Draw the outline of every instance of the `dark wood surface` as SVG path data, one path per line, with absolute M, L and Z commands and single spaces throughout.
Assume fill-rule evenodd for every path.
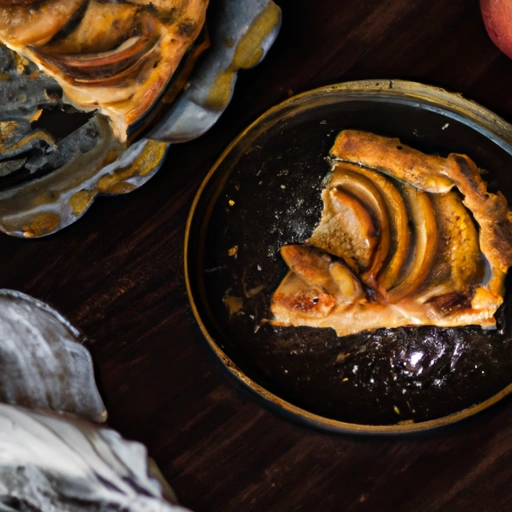
M 127 437 L 144 442 L 177 493 L 182 504 L 196 511 L 297 511 L 322 510 L 371 511 L 512 510 L 512 399 L 508 399 L 464 423 L 427 434 L 404 437 L 359 437 L 325 433 L 292 423 L 267 411 L 225 377 L 218 363 L 210 355 L 189 307 L 184 281 L 182 247 L 187 216 L 194 195 L 205 175 L 234 136 L 267 109 L 294 93 L 346 80 L 373 78 L 403 78 L 441 86 L 475 100 L 512 122 L 512 62 L 493 45 L 485 32 L 477 0 L 281 0 L 283 27 L 275 46 L 261 65 L 240 75 L 233 102 L 216 126 L 198 141 L 172 147 L 165 167 L 143 188 L 127 196 L 99 199 L 81 221 L 54 236 L 39 240 L 22 240 L 0 235 L 0 287 L 21 290 L 53 305 L 89 336 L 101 387 L 109 412 L 109 424 Z

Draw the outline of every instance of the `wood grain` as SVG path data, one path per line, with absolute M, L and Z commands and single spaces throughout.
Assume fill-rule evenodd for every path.
M 210 356 L 189 307 L 184 284 L 182 247 L 188 210 L 199 184 L 231 139 L 265 110 L 294 93 L 345 80 L 372 78 L 411 79 L 462 93 L 512 122 L 512 62 L 495 48 L 485 32 L 477 0 L 314 0 L 280 0 L 284 18 L 281 35 L 263 64 L 240 75 L 233 102 L 216 126 L 198 141 L 172 147 L 166 165 L 145 187 L 126 196 L 99 199 L 83 219 L 55 236 L 39 240 L 23 240 L 0 236 L 0 287 L 19 289 L 53 305 L 89 336 L 102 391 L 110 414 L 110 425 L 126 436 L 145 442 L 184 505 L 196 511 L 413 511 L 499 511 L 512 509 L 512 410 L 510 399 L 464 423 L 425 435 L 402 437 L 362 437 L 325 434 L 272 415 L 224 375 L 216 361 Z

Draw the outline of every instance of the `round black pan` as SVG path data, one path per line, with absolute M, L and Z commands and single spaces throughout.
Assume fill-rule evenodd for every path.
M 399 138 L 404 143 L 425 152 L 446 155 L 451 152 L 465 153 L 489 173 L 484 176 L 491 190 L 501 189 L 512 205 L 512 127 L 492 113 L 458 95 L 416 83 L 386 80 L 374 80 L 342 84 L 317 90 L 292 98 L 267 112 L 235 140 L 212 169 L 198 193 L 189 218 L 185 248 L 186 279 L 194 313 L 211 348 L 231 373 L 271 404 L 302 419 L 330 429 L 359 432 L 405 432 L 433 428 L 462 419 L 494 403 L 512 390 L 512 338 L 509 316 L 512 305 L 508 300 L 498 313 L 498 330 L 484 331 L 479 327 L 455 328 L 417 327 L 386 329 L 340 338 L 332 330 L 301 327 L 276 328 L 268 323 L 270 298 L 288 269 L 278 254 L 281 245 L 306 241 L 320 217 L 322 181 L 330 169 L 326 157 L 337 133 L 344 129 L 359 129 Z

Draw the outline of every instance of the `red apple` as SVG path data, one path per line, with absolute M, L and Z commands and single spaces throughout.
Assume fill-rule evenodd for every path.
M 508 57 L 512 58 L 512 0 L 480 0 L 480 5 L 482 14 L 486 29 L 491 39 L 498 48 L 505 53 Z

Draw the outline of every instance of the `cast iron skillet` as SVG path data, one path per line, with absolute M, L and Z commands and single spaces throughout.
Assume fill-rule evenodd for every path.
M 188 221 L 185 245 L 185 271 L 189 296 L 196 319 L 211 348 L 228 370 L 268 403 L 299 418 L 328 429 L 353 432 L 408 432 L 430 429 L 458 421 L 488 407 L 512 391 L 512 333 L 509 318 L 512 305 L 509 298 L 497 314 L 498 330 L 484 331 L 478 327 L 456 328 L 429 327 L 386 329 L 338 338 L 333 330 L 301 327 L 275 328 L 264 321 L 270 317 L 270 298 L 288 269 L 278 254 L 281 245 L 305 241 L 320 218 L 322 181 L 330 169 L 325 158 L 337 133 L 346 128 L 365 130 L 387 136 L 399 137 L 402 142 L 425 152 L 446 155 L 451 152 L 466 153 L 485 171 L 490 190 L 500 189 L 512 203 L 512 126 L 477 104 L 440 89 L 416 83 L 394 80 L 370 80 L 342 84 L 311 91 L 288 100 L 265 113 L 230 145 L 207 176 L 196 197 Z

